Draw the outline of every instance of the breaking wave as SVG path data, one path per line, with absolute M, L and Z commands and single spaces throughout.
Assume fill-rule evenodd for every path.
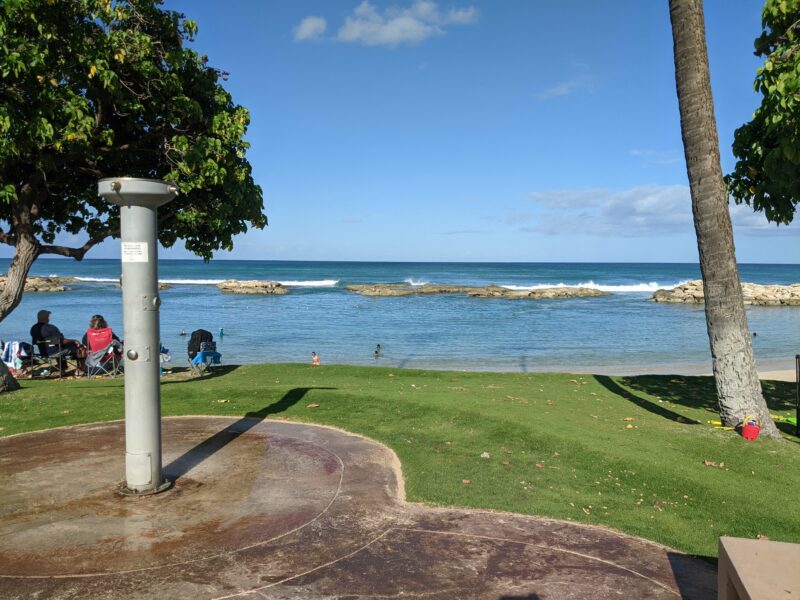
M 532 290 L 546 288 L 570 287 L 594 289 L 606 292 L 626 293 L 637 292 L 654 292 L 660 289 L 672 289 L 685 283 L 690 280 L 686 280 L 673 284 L 660 284 L 656 282 L 629 284 L 612 285 L 608 284 L 600 284 L 590 281 L 581 283 L 571 284 L 560 283 L 554 284 L 538 284 L 529 286 L 511 285 L 501 285 L 501 287 L 514 290 Z

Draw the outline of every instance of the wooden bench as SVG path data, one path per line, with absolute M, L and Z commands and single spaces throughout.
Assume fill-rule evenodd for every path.
M 776 541 L 721 537 L 719 544 L 718 583 L 718 600 L 796 600 L 800 598 L 800 544 L 785 543 Z

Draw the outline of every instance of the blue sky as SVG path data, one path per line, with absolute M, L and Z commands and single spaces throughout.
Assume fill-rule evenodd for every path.
M 251 113 L 249 158 L 264 195 L 270 227 L 238 237 L 235 250 L 218 258 L 311 260 L 530 261 L 608 261 L 697 262 L 697 255 L 679 125 L 667 0 L 450 2 L 354 0 L 228 1 L 167 0 L 165 5 L 197 21 L 200 30 L 193 47 L 209 57 L 211 65 L 231 73 L 226 87 Z M 760 2 L 751 0 L 706 0 L 706 22 L 713 90 L 725 173 L 734 165 L 730 149 L 734 129 L 750 118 L 759 101 L 751 86 L 759 61 L 753 54 L 753 40 L 760 32 Z M 733 207 L 738 261 L 743 262 L 799 262 L 800 224 L 777 228 L 747 207 Z M 118 241 L 94 249 L 92 257 L 118 257 Z M 183 249 L 170 249 L 162 257 L 191 257 Z

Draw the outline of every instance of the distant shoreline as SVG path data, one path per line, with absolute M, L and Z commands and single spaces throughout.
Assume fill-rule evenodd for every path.
M 420 261 L 396 260 L 345 260 L 282 259 L 229 258 L 214 257 L 210 262 L 252 262 L 293 264 L 291 263 L 364 264 L 372 265 L 377 264 L 450 265 L 660 265 L 695 266 L 699 268 L 699 262 L 676 262 L 668 261 L 660 262 L 650 261 L 646 262 L 594 261 L 457 261 L 435 260 Z M 738 262 L 737 265 L 768 266 L 800 266 L 799 262 L 772 262 L 768 263 L 750 262 Z M 172 258 L 160 257 L 158 262 L 180 262 L 203 263 L 203 258 Z M 73 258 L 57 256 L 39 257 L 34 264 L 41 261 L 60 261 L 75 262 Z M 110 258 L 96 257 L 87 257 L 81 262 L 102 261 L 120 261 L 119 257 Z M 0 261 L 10 261 L 13 256 L 0 256 Z

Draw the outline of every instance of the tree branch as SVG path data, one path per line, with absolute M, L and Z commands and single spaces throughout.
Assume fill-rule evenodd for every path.
M 82 246 L 78 248 L 72 248 L 64 246 L 48 245 L 41 245 L 39 252 L 41 254 L 54 254 L 66 257 L 74 258 L 76 260 L 81 261 L 89 250 L 93 247 L 106 239 L 106 238 L 119 236 L 120 233 L 118 229 L 103 231 L 91 238 Z
M 6 244 L 12 246 L 16 246 L 16 236 L 13 234 L 0 231 L 0 243 Z

